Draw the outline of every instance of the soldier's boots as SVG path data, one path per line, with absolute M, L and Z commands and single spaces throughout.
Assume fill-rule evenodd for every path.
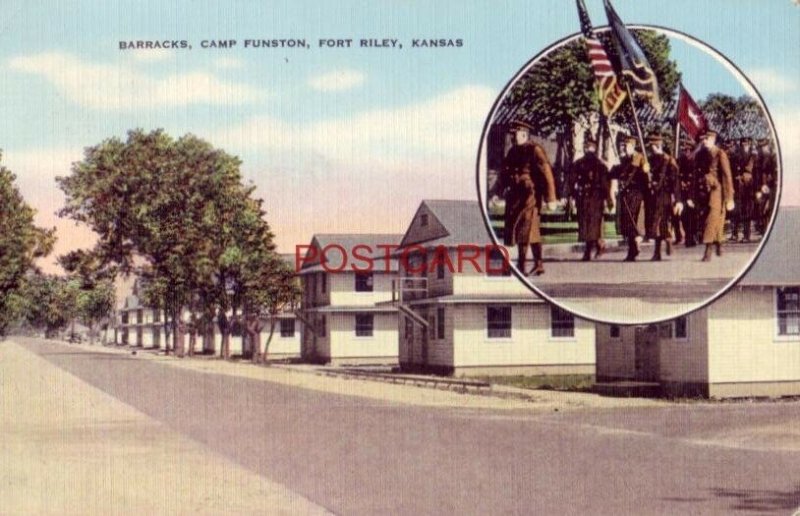
M 534 260 L 535 265 L 532 273 L 535 275 L 541 275 L 545 272 L 543 264 L 542 249 L 542 243 L 535 243 L 531 244 L 531 248 Z
M 667 238 L 665 242 L 665 244 L 666 252 L 667 256 L 671 256 L 672 252 L 672 242 Z
M 591 252 L 595 244 L 595 241 L 587 241 L 586 240 L 584 253 L 582 258 L 581 261 L 590 261 L 591 259 Z
M 661 253 L 662 239 L 660 238 L 656 238 L 655 241 L 654 249 L 654 253 L 651 259 L 651 261 L 661 261 L 662 259 Z
M 635 261 L 639 253 L 638 245 L 636 241 L 635 237 L 628 237 L 628 252 L 626 257 L 624 261 L 631 262 Z
M 706 262 L 710 261 L 711 260 L 712 252 L 712 244 L 708 243 L 710 244 L 706 244 L 706 245 L 703 257 L 702 257 L 701 261 Z
M 722 246 L 721 242 L 715 242 L 715 249 L 717 257 L 722 256 Z
M 596 249 L 595 258 L 598 258 L 604 254 L 606 250 L 606 246 L 604 241 L 599 239 L 596 243 L 595 247 Z

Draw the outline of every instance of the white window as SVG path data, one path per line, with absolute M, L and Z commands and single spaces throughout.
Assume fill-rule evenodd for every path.
M 507 305 L 491 305 L 486 307 L 487 327 L 487 336 L 490 338 L 510 338 L 512 330 L 512 315 L 511 306 Z
M 280 319 L 280 336 L 285 338 L 294 337 L 295 331 L 295 319 Z
M 573 338 L 575 335 L 575 320 L 573 315 L 566 311 L 556 306 L 551 306 L 551 337 L 556 338 Z
M 793 337 L 800 336 L 800 288 L 796 287 L 787 287 L 776 289 L 776 308 L 777 328 L 779 336 L 789 336 Z
M 374 280 L 372 272 L 364 272 L 360 273 L 355 273 L 355 292 L 373 292 L 374 286 Z
M 680 317 L 672 321 L 673 338 L 677 340 L 687 340 L 689 337 L 689 322 L 688 317 Z
M 374 316 L 371 314 L 357 314 L 355 317 L 355 332 L 356 336 L 363 337 L 369 337 L 373 336 L 374 326 Z

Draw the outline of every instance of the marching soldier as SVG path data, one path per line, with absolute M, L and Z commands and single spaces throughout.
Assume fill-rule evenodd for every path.
M 636 137 L 625 137 L 625 154 L 621 159 L 620 164 L 614 167 L 612 177 L 618 182 L 619 198 L 617 209 L 620 233 L 627 241 L 628 251 L 625 261 L 634 261 L 639 253 L 639 243 L 644 233 L 644 211 L 643 206 L 644 194 L 648 187 L 649 179 L 648 175 L 649 169 L 644 159 L 644 155 L 636 150 Z
M 680 193 L 680 197 L 684 204 L 680 218 L 683 226 L 684 242 L 686 247 L 695 247 L 698 238 L 697 221 L 698 183 L 693 152 L 693 145 L 687 141 L 681 143 L 681 154 L 678 159 Z
M 670 238 L 670 222 L 673 212 L 679 216 L 683 209 L 678 179 L 678 166 L 675 160 L 663 150 L 663 137 L 657 133 L 653 133 L 648 136 L 648 160 L 651 169 L 649 186 L 645 193 L 645 210 L 646 232 L 647 236 L 655 241 L 654 252 L 651 261 L 660 261 L 662 242 L 667 239 L 667 255 L 671 254 L 669 236 Z
M 738 147 L 732 157 L 732 171 L 734 184 L 736 209 L 732 213 L 731 222 L 732 228 L 731 241 L 737 242 L 739 226 L 743 225 L 743 242 L 749 242 L 751 234 L 751 222 L 754 215 L 755 207 L 756 188 L 754 177 L 755 156 L 751 149 L 751 140 L 747 138 L 742 138 Z
M 698 173 L 701 177 L 701 188 L 704 192 L 705 206 L 705 216 L 703 232 L 703 242 L 706 246 L 702 261 L 710 261 L 712 252 L 712 246 L 715 247 L 717 257 L 722 255 L 722 242 L 726 211 L 732 211 L 735 207 L 732 175 L 727 153 L 716 145 L 717 132 L 709 130 L 703 135 L 703 146 L 698 152 L 696 158 Z
M 515 141 L 505 158 L 499 179 L 499 192 L 505 192 L 504 241 L 505 245 L 518 245 L 518 269 L 522 274 L 526 274 L 525 269 L 527 246 L 531 247 L 535 266 L 532 272 L 537 275 L 544 274 L 540 225 L 540 216 L 543 200 L 547 202 L 548 209 L 554 210 L 556 198 L 554 180 L 550 164 L 543 148 L 530 139 L 531 126 L 525 122 L 515 121 L 511 126 Z
M 754 172 L 754 181 L 757 189 L 756 194 L 756 212 L 755 216 L 757 229 L 763 235 L 769 222 L 774 203 L 774 198 L 777 185 L 777 157 L 772 151 L 769 138 L 765 138 L 758 141 L 759 149 L 755 159 Z
M 603 236 L 603 221 L 604 205 L 610 209 L 613 205 L 610 188 L 607 168 L 597 155 L 597 142 L 589 137 L 585 142 L 584 155 L 573 164 L 573 175 L 574 179 L 572 190 L 576 200 L 578 211 L 578 239 L 586 243 L 582 261 L 590 261 L 592 249 L 596 249 L 596 258 L 602 254 L 603 248 L 600 242 Z

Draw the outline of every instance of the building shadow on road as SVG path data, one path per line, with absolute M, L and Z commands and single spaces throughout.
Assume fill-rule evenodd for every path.
M 756 513 L 768 513 L 795 514 L 794 511 L 800 511 L 800 484 L 792 491 L 768 490 L 726 489 L 721 488 L 712 490 L 713 496 L 729 499 L 731 503 L 731 510 Z

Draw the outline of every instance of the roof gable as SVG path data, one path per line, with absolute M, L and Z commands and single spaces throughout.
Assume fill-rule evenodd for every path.
M 424 200 L 421 204 L 404 237 L 401 246 L 406 246 L 416 244 L 424 244 L 428 246 L 440 245 L 453 247 L 464 244 L 471 244 L 482 245 L 491 243 L 478 201 L 462 200 Z M 429 214 L 429 229 L 423 231 L 419 218 L 424 214 Z

